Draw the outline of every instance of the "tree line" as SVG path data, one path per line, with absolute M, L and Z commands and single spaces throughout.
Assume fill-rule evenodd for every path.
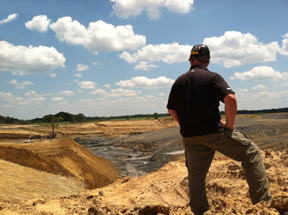
M 152 118 L 157 119 L 160 117 L 169 116 L 169 113 L 165 114 L 160 114 L 156 113 L 152 114 L 138 114 L 134 115 L 112 116 L 106 117 L 102 116 L 102 117 L 97 116 L 91 117 L 87 117 L 82 113 L 77 114 L 73 114 L 66 112 L 60 112 L 56 114 L 50 114 L 46 115 L 41 118 L 37 118 L 29 120 L 21 120 L 11 117 L 5 117 L 0 115 L 0 124 L 24 124 L 45 123 L 49 123 L 56 122 L 54 123 L 69 122 L 73 123 L 76 122 L 82 122 L 95 121 L 116 120 L 126 120 L 138 118 Z
M 29 120 L 23 120 L 7 116 L 8 117 L 1 116 L 0 114 L 0 124 L 24 124 L 45 123 L 49 123 L 53 122 L 57 123 L 62 122 L 82 122 L 95 121 L 118 120 L 125 120 L 141 118 L 144 119 L 144 118 L 149 119 L 149 118 L 158 119 L 159 117 L 163 117 L 170 116 L 170 114 L 169 113 L 161 114 L 156 113 L 150 114 L 140 114 L 132 115 L 112 116 L 106 117 L 102 116 L 102 117 L 97 116 L 91 117 L 86 117 L 83 113 L 75 114 L 71 114 L 67 112 L 60 112 L 56 114 L 50 114 L 46 115 L 41 118 L 37 118 Z M 276 109 L 272 108 L 274 109 L 254 110 L 239 110 L 238 109 L 237 114 L 258 114 L 279 113 L 284 113 L 288 112 L 288 108 L 280 108 Z M 225 114 L 222 110 L 221 114 Z

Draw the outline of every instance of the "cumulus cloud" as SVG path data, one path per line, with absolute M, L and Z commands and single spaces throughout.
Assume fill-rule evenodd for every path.
M 260 97 L 275 99 L 276 97 L 276 99 L 279 98 L 287 98 L 288 96 L 288 92 L 287 90 L 285 91 L 275 92 L 267 91 L 259 92 L 257 95 Z
M 151 61 L 149 62 L 161 61 L 165 63 L 174 63 L 187 61 L 189 57 L 189 53 L 191 49 L 191 46 L 187 45 L 179 45 L 179 44 L 175 42 L 171 44 L 166 44 L 152 45 L 150 44 L 144 47 L 143 47 L 136 52 L 132 54 L 131 54 L 126 51 L 123 52 L 119 57 L 123 59 L 129 63 L 134 63 L 138 61 Z
M 13 100 L 14 95 L 11 93 L 0 92 L 0 98 L 6 100 Z
M 37 47 L 29 46 L 28 47 L 24 46 L 15 46 L 12 44 L 5 41 L 0 41 L 0 70 L 4 71 L 8 71 L 12 72 L 17 75 L 17 74 L 24 75 L 34 73 L 39 73 L 48 72 L 59 67 L 65 67 L 65 62 L 66 60 L 62 53 L 60 53 L 53 47 L 49 47 L 41 46 Z
M 84 71 L 89 70 L 89 69 L 88 65 L 78 64 L 77 65 L 77 69 L 75 70 L 80 71 Z
M 7 18 L 0 21 L 0 25 L 3 25 L 14 20 L 18 17 L 18 14 L 16 13 L 12 14 L 10 14 Z
M 49 100 L 51 101 L 55 101 L 56 102 L 63 101 L 65 99 L 62 97 L 54 97 Z
M 27 105 L 36 104 L 40 104 L 44 101 L 46 101 L 46 98 L 37 94 L 35 91 L 30 91 L 25 93 L 25 96 L 33 96 L 29 98 L 24 98 L 16 96 L 11 93 L 6 93 L 0 92 L 0 99 L 2 99 L 11 103 L 5 106 L 7 107 L 11 106 L 15 104 L 16 105 Z
M 266 91 L 249 91 L 247 90 L 246 92 L 242 92 L 242 95 L 238 97 L 239 103 L 239 109 L 251 109 L 249 110 L 265 109 L 279 107 L 285 107 L 288 96 L 288 91 L 286 90 L 282 91 L 276 90 L 278 91 L 270 91 L 272 90 Z
M 262 91 L 266 89 L 267 87 L 263 85 L 258 85 L 254 87 L 253 86 L 252 90 Z
M 248 71 L 241 73 L 237 72 L 233 74 L 235 75 L 229 78 L 232 80 L 236 80 L 236 79 L 244 81 L 247 80 L 274 80 L 272 81 L 287 80 L 288 78 L 288 73 L 281 73 L 278 71 L 274 71 L 274 69 L 270 67 L 266 66 L 261 66 L 259 67 L 255 67 L 249 71 Z
M 138 76 L 140 77 L 135 77 L 130 80 L 121 80 L 115 84 L 121 87 L 140 88 L 153 89 L 162 88 L 166 88 L 171 86 L 174 82 L 174 81 L 163 76 L 153 79 L 149 79 L 149 78 L 142 76 Z
M 38 95 L 35 91 L 31 90 L 27 92 L 26 91 L 24 95 L 27 96 L 38 96 Z
M 83 73 L 78 73 L 73 75 L 76 77 L 81 78 L 83 77 L 82 74 Z
M 23 89 L 26 87 L 24 86 L 29 86 L 30 84 L 30 86 L 34 84 L 34 83 L 27 81 L 20 83 L 18 83 L 15 79 L 11 79 L 13 80 L 9 81 L 9 85 L 10 84 L 15 86 L 15 88 L 19 89 Z
M 74 92 L 73 91 L 65 90 L 66 91 L 62 91 L 58 92 L 59 95 L 63 95 L 68 96 L 74 95 Z
M 97 89 L 93 91 L 89 92 L 89 94 L 95 95 L 99 95 L 104 96 L 101 98 L 109 98 L 113 97 L 114 98 L 129 97 L 133 97 L 137 96 L 141 94 L 141 91 L 129 90 L 127 90 L 120 88 L 116 89 L 112 89 L 109 91 L 107 91 L 103 89 Z
M 27 102 L 26 104 L 34 103 L 39 104 L 44 101 L 46 101 L 46 98 L 42 97 L 31 97 L 33 98 L 29 98 L 28 103 L 27 101 L 24 102 Z
M 113 97 L 117 98 L 122 97 L 134 97 L 142 93 L 139 91 L 131 90 L 127 90 L 120 88 L 117 89 L 111 89 L 109 93 L 109 94 L 106 95 L 106 97 Z
M 81 89 L 95 89 L 95 87 L 97 84 L 96 82 L 88 81 L 80 81 L 76 80 L 75 82 L 79 85 L 77 86 L 80 86 Z
M 89 94 L 96 95 L 106 95 L 107 93 L 108 92 L 102 89 L 97 89 L 95 90 L 94 90 L 90 92 L 89 93 Z
M 105 84 L 104 87 L 109 88 L 112 86 L 108 84 Z
M 147 63 L 149 62 L 144 61 L 140 61 L 139 64 L 134 67 L 135 70 L 142 70 L 147 71 L 153 68 L 155 68 L 159 67 L 159 66 L 152 64 Z
M 131 16 L 136 16 L 140 15 L 143 11 L 147 11 L 149 19 L 158 19 L 160 16 L 160 8 L 165 8 L 172 12 L 184 14 L 188 13 L 193 9 L 192 5 L 194 4 L 194 0 L 152 0 L 154 1 L 148 0 L 128 0 L 130 1 L 124 0 L 109 0 L 114 3 L 113 8 L 114 12 L 118 17 L 123 18 L 128 18 Z
M 280 50 L 280 53 L 284 55 L 288 55 L 288 33 L 286 33 L 283 37 L 284 39 L 282 41 L 282 46 Z
M 285 82 L 280 84 L 281 87 L 288 87 L 288 81 Z
M 52 78 L 56 78 L 57 76 L 57 74 L 55 73 L 51 73 L 48 75 Z
M 223 36 L 217 37 L 205 38 L 203 43 L 209 46 L 211 53 L 211 61 L 215 63 L 222 64 L 227 68 L 253 63 L 262 62 L 268 62 L 276 60 L 276 55 L 280 48 L 278 42 L 273 42 L 266 44 L 260 43 L 256 37 L 249 33 L 244 34 L 240 32 L 234 31 L 227 31 Z
M 51 20 L 45 15 L 40 15 L 33 17 L 33 19 L 32 20 L 25 23 L 25 25 L 28 29 L 33 31 L 44 32 L 48 31 Z
M 92 62 L 93 65 L 97 66 L 101 64 L 100 62 Z
M 50 27 L 52 30 L 56 32 L 56 36 L 60 41 L 75 45 L 83 45 L 90 53 L 97 54 L 101 51 L 105 52 L 112 51 L 134 50 L 145 45 L 146 43 L 146 37 L 141 35 L 134 34 L 133 28 L 131 25 L 119 26 L 115 26 L 111 24 L 105 23 L 104 21 L 100 20 L 96 22 L 91 22 L 87 28 L 75 20 L 73 22 L 71 17 L 64 17 L 57 20 L 57 22 L 51 24 Z

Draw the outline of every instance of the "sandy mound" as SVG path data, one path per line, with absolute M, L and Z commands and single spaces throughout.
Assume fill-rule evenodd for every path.
M 118 179 L 118 175 L 109 160 L 98 157 L 77 143 L 71 138 L 76 136 L 86 138 L 97 136 L 120 138 L 118 142 L 114 142 L 110 147 L 117 146 L 127 149 L 136 154 L 142 152 L 146 154 L 151 152 L 161 154 L 161 159 L 171 145 L 173 150 L 178 150 L 174 145 L 179 139 L 179 128 L 158 130 L 175 126 L 170 119 L 161 120 L 119 121 L 109 122 L 74 124 L 68 124 L 55 127 L 57 138 L 51 139 L 34 140 L 34 142 L 24 143 L 24 140 L 33 134 L 38 135 L 48 135 L 51 131 L 51 126 L 0 126 L 0 214 L 37 214 L 56 215 L 60 214 L 141 215 L 167 214 L 184 215 L 192 215 L 188 206 L 188 189 L 187 172 L 183 155 L 179 160 L 168 163 L 159 170 L 142 177 Z M 206 214 L 211 215 L 242 214 L 273 215 L 280 214 L 288 209 L 288 151 L 287 147 L 288 141 L 287 131 L 288 121 L 281 119 L 263 119 L 259 117 L 249 121 L 249 116 L 243 116 L 237 121 L 239 129 L 248 134 L 263 149 L 267 149 L 262 152 L 269 180 L 271 184 L 271 192 L 274 197 L 272 204 L 268 205 L 263 202 L 253 206 L 249 198 L 248 189 L 240 163 L 221 156 L 214 159 L 207 178 L 207 193 L 211 208 Z M 135 135 L 149 131 L 155 131 L 147 134 Z M 266 150 L 269 148 L 280 151 Z M 162 131 L 169 131 L 169 135 Z M 155 161 L 152 155 L 150 160 Z M 147 145 L 151 147 L 146 151 Z
M 118 179 L 118 174 L 115 169 L 111 164 L 109 160 L 96 156 L 85 148 L 74 141 L 73 139 L 67 137 L 65 138 L 58 138 L 51 140 L 35 141 L 31 143 L 27 143 L 19 142 L 15 143 L 11 142 L 4 142 L 0 143 L 0 159 L 1 159 L 42 171 L 55 174 L 73 177 L 84 182 L 87 186 L 88 189 L 91 189 L 104 186 L 113 182 Z
M 131 178 L 122 179 L 108 186 L 65 197 L 50 199 L 37 202 L 33 205 L 29 204 L 24 204 L 7 208 L 6 204 L 2 204 L 2 212 L 5 213 L 15 212 L 19 214 L 29 213 L 34 214 L 98 214 L 105 215 L 124 214 L 128 215 L 139 214 L 143 215 L 147 214 L 151 215 L 156 214 L 173 214 L 177 215 L 188 214 L 192 214 L 188 206 L 188 191 L 187 172 L 183 159 L 169 163 L 156 172 L 150 173 L 148 176 L 130 179 Z M 239 163 L 226 158 L 216 158 L 213 162 L 207 177 L 207 193 L 211 208 L 207 213 L 208 215 L 221 214 L 258 214 L 277 215 L 288 209 L 288 149 L 280 152 L 266 151 L 263 155 L 267 169 L 268 176 L 271 183 L 271 192 L 274 197 L 271 206 L 263 202 L 253 206 L 249 197 L 247 184 L 243 176 L 243 171 Z
M 40 171 L 20 165 L 5 161 L 0 159 L 0 170 L 1 174 L 0 183 L 0 199 L 3 201 L 20 204 L 24 200 L 30 200 L 45 197 L 54 197 L 69 195 L 76 193 L 85 191 L 86 187 L 85 183 L 75 178 L 61 176 Z
M 99 135 L 107 137 L 118 137 L 124 135 L 137 134 L 152 131 L 163 129 L 169 127 L 178 126 L 171 118 L 162 118 L 160 119 L 126 120 L 120 121 L 106 121 L 98 122 L 76 123 L 66 123 L 59 125 L 55 123 L 55 133 L 68 135 L 72 137 L 87 135 Z M 31 125 L 0 125 L 0 140 L 13 139 L 23 139 L 28 138 L 32 135 L 49 135 L 52 131 L 52 124 L 47 126 Z

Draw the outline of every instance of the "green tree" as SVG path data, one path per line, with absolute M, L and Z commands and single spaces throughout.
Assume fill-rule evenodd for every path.
M 51 114 L 47 115 L 45 115 L 42 120 L 42 122 L 49 123 L 50 123 L 55 119 L 53 115 Z
M 64 119 L 62 120 L 66 122 L 70 122 L 74 121 L 73 116 L 72 114 L 65 112 L 60 112 L 56 114 L 56 118 L 57 116 L 58 118 L 61 117 Z
M 77 116 L 77 120 L 80 122 L 82 122 L 86 120 L 86 116 L 82 113 L 79 113 Z
M 158 113 L 154 113 L 153 115 L 154 119 L 158 119 Z

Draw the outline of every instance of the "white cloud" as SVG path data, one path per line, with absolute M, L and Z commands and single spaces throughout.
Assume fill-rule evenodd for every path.
M 287 82 L 281 83 L 280 86 L 283 87 L 288 87 L 288 80 Z
M 108 84 L 105 84 L 104 87 L 109 88 L 112 86 Z
M 6 93 L 0 92 L 0 98 L 2 98 L 4 100 L 9 102 L 11 104 L 6 104 L 7 108 L 8 107 L 12 105 L 17 105 L 19 108 L 19 105 L 24 106 L 34 104 L 40 104 L 44 101 L 46 101 L 45 97 L 38 95 L 34 90 L 33 92 L 32 90 L 25 93 L 25 96 L 31 96 L 30 98 L 26 98 L 18 97 L 10 93 Z
M 284 55 L 288 55 L 288 33 L 286 33 L 283 37 L 284 39 L 282 41 L 282 48 L 280 49 L 280 53 Z
M 19 89 L 23 89 L 26 87 L 24 86 L 29 86 L 30 84 L 30 86 L 34 84 L 34 83 L 27 81 L 20 83 L 19 83 L 14 79 L 13 79 L 8 83 L 15 86 L 15 88 Z
M 271 99 L 284 98 L 288 97 L 288 91 L 276 92 L 266 91 L 262 91 L 264 92 L 258 92 L 260 93 L 256 94 L 256 98 L 269 98 Z
M 83 77 L 82 74 L 83 73 L 78 73 L 73 75 L 76 77 L 81 78 Z
M 97 66 L 101 64 L 100 62 L 92 62 L 93 65 Z
M 51 20 L 45 15 L 40 15 L 33 17 L 33 19 L 32 20 L 25 23 L 25 25 L 28 29 L 33 31 L 34 30 L 40 32 L 44 32 L 48 31 Z
M 270 67 L 266 66 L 262 66 L 258 67 L 255 67 L 249 71 L 247 71 L 242 73 L 236 72 L 233 77 L 230 77 L 231 80 L 235 80 L 238 79 L 243 81 L 248 80 L 271 80 L 275 81 L 286 80 L 288 79 L 288 73 L 281 73 L 278 71 L 274 71 L 274 69 Z
M 80 81 L 76 80 L 75 82 L 79 85 L 81 89 L 95 89 L 95 87 L 97 84 L 96 82 L 88 81 Z
M 117 98 L 124 97 L 134 97 L 141 94 L 141 92 L 140 91 L 130 90 L 125 90 L 121 88 L 117 88 L 119 89 L 111 89 L 109 93 L 105 96 L 108 97 L 113 97 Z
M 52 78 L 56 78 L 57 76 L 57 74 L 55 73 L 51 73 L 48 75 Z
M 134 50 L 145 45 L 146 41 L 145 36 L 139 35 L 135 35 L 133 29 L 132 25 L 119 26 L 115 26 L 111 24 L 105 23 L 104 21 L 100 20 L 96 22 L 91 22 L 87 28 L 83 25 L 76 21 L 72 21 L 72 17 L 64 17 L 59 19 L 58 19 L 56 23 L 52 23 L 50 26 L 51 29 L 56 32 L 56 37 L 61 41 L 65 42 L 69 44 L 78 45 L 83 45 L 90 53 L 97 54 L 101 51 L 106 52 L 111 51 Z
M 88 65 L 78 64 L 77 65 L 77 69 L 75 70 L 80 71 L 84 71 L 89 70 L 89 69 Z
M 263 85 L 258 85 L 254 87 L 253 86 L 252 90 L 262 91 L 266 89 L 267 87 Z
M 30 97 L 27 104 L 31 103 L 35 103 L 39 104 L 44 101 L 45 101 L 47 100 L 43 97 L 32 97 L 31 99 Z
M 62 95 L 69 96 L 74 95 L 74 92 L 72 91 L 67 90 L 63 91 L 57 93 L 60 95 Z
M 49 47 L 41 46 L 37 47 L 29 46 L 30 47 L 22 46 L 15 46 L 12 44 L 5 41 L 0 41 L 0 70 L 4 71 L 8 71 L 12 72 L 17 75 L 17 74 L 24 75 L 34 73 L 39 73 L 48 72 L 58 67 L 65 67 L 65 62 L 66 60 L 64 56 L 60 53 L 53 47 Z
M 146 77 L 142 76 L 138 77 L 135 77 L 130 80 L 121 80 L 115 84 L 121 87 L 140 88 L 153 89 L 162 88 L 166 88 L 171 86 L 174 82 L 174 81 L 163 76 L 154 79 L 150 79 Z
M 238 108 L 239 110 L 243 109 L 254 110 L 268 109 L 278 107 L 286 107 L 287 105 L 288 93 L 287 89 L 286 91 L 248 91 L 249 90 L 241 92 L 243 93 L 235 92 L 239 95 L 237 98 L 238 102 Z
M 106 95 L 107 93 L 105 90 L 101 89 L 98 89 L 94 90 L 90 92 L 89 93 L 89 94 L 96 95 Z
M 205 38 L 203 43 L 209 46 L 211 53 L 211 62 L 217 63 L 219 64 L 223 63 L 224 67 L 228 68 L 241 65 L 260 62 L 266 62 L 275 61 L 277 52 L 280 50 L 278 42 L 273 42 L 266 44 L 260 43 L 256 37 L 249 33 L 244 34 L 240 32 L 234 31 L 227 31 L 223 36 L 217 37 Z
M 144 10 L 146 10 L 150 19 L 158 19 L 160 16 L 160 8 L 166 8 L 170 11 L 183 14 L 188 13 L 193 9 L 192 5 L 194 4 L 194 0 L 152 0 L 154 1 L 148 0 L 140 0 L 142 1 L 136 0 L 109 0 L 114 3 L 115 3 L 113 6 L 114 12 L 118 17 L 125 18 L 129 18 L 129 16 L 137 16 L 141 14 Z
M 126 51 L 123 52 L 119 57 L 125 60 L 130 63 L 134 63 L 142 60 L 154 62 L 157 61 L 161 61 L 165 63 L 174 63 L 187 61 L 189 57 L 190 49 L 191 51 L 191 46 L 187 45 L 179 45 L 179 44 L 175 42 L 171 44 L 166 44 L 152 45 L 150 44 L 144 47 L 143 47 L 136 52 L 132 54 L 131 54 Z
M 10 14 L 7 18 L 0 21 L 0 25 L 3 25 L 14 20 L 18 17 L 18 14 L 16 13 L 12 14 Z
M 120 88 L 116 89 L 111 89 L 110 91 L 106 91 L 102 89 L 97 89 L 89 93 L 89 94 L 96 95 L 100 95 L 104 96 L 101 98 L 108 98 L 112 97 L 114 98 L 118 98 L 118 99 L 122 97 L 133 97 L 137 96 L 141 94 L 141 91 L 129 90 L 127 90 Z
M 35 91 L 31 90 L 27 92 L 23 95 L 28 96 L 37 96 L 38 95 Z
M 12 93 L 8 93 L 0 92 L 0 98 L 4 99 L 5 100 L 9 100 L 7 101 L 12 100 L 14 99 L 14 95 Z
M 244 94 L 248 92 L 249 92 L 249 90 L 245 88 L 244 89 L 240 89 L 236 92 L 240 94 Z
M 159 66 L 152 64 L 148 64 L 148 62 L 144 61 L 140 61 L 139 64 L 134 67 L 135 70 L 142 70 L 147 71 L 153 68 L 155 68 L 159 67 Z
M 63 101 L 65 99 L 62 97 L 54 97 L 49 100 L 51 101 L 55 101 L 56 102 Z

